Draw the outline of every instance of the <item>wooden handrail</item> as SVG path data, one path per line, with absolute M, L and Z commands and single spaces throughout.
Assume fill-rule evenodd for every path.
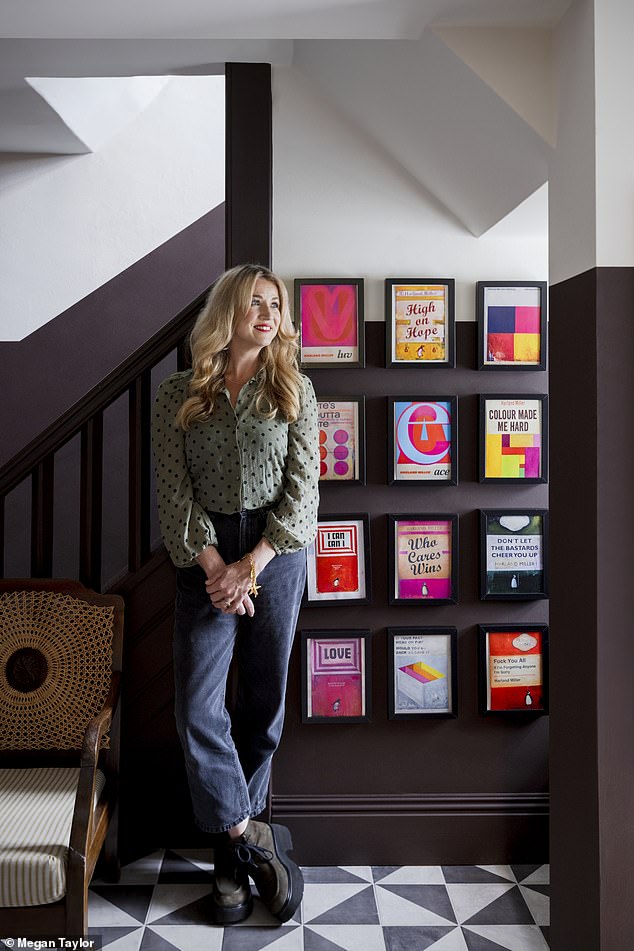
M 0 469 L 0 496 L 4 497 L 29 476 L 46 458 L 59 449 L 82 429 L 93 416 L 104 410 L 129 388 L 142 373 L 156 364 L 179 345 L 201 308 L 208 293 L 208 288 L 121 364 L 103 381 L 97 385 Z
M 129 447 L 128 472 L 128 548 L 127 571 L 138 572 L 149 557 L 151 544 L 151 440 L 150 436 L 152 371 L 168 354 L 176 353 L 177 365 L 183 368 L 187 349 L 187 335 L 206 298 L 206 290 L 63 415 L 0 470 L 0 554 L 4 554 L 4 499 L 11 490 L 30 479 L 31 485 L 31 577 L 51 577 L 54 571 L 55 525 L 55 454 L 76 435 L 81 433 L 79 463 L 79 552 L 78 575 L 85 584 L 98 591 L 102 588 L 103 518 L 104 411 L 127 392 L 129 403 L 128 425 Z

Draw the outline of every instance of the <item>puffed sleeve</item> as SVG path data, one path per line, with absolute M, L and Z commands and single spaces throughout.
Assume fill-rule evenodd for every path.
M 319 444 L 317 406 L 313 385 L 307 377 L 303 376 L 303 391 L 300 413 L 297 420 L 288 427 L 288 451 L 284 474 L 283 494 L 280 500 L 268 514 L 264 535 L 278 555 L 295 552 L 307 547 L 314 539 L 317 529 L 319 462 Z
M 194 497 L 185 451 L 185 432 L 175 423 L 176 414 L 186 395 L 187 380 L 190 375 L 186 372 L 171 375 L 159 387 L 155 401 L 152 425 L 152 437 L 156 479 L 158 511 L 162 537 L 171 559 L 178 568 L 191 566 L 203 549 L 217 542 L 217 537 L 210 517 Z

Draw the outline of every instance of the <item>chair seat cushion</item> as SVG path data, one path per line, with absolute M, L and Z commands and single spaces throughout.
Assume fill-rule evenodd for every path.
M 9 907 L 47 904 L 59 900 L 66 892 L 66 865 L 79 773 L 79 768 L 0 769 L 0 906 Z M 105 785 L 105 776 L 98 770 L 95 796 L 97 800 Z

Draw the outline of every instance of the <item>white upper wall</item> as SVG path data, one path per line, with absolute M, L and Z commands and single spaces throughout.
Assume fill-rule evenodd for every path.
M 544 185 L 513 212 L 477 239 L 383 149 L 348 121 L 294 68 L 278 67 L 273 72 L 274 178 L 273 265 L 292 289 L 292 278 L 315 276 L 358 276 L 366 278 L 366 320 L 383 320 L 383 281 L 385 277 L 456 277 L 456 319 L 473 321 L 476 280 L 544 280 L 547 276 L 547 189 Z
M 26 77 L 26 81 L 51 107 L 63 122 L 86 146 L 81 152 L 96 151 L 127 124 L 136 118 L 162 90 L 170 79 L 164 76 L 136 76 L 132 77 Z M 29 149 L 20 147 L 19 141 L 11 151 L 29 151 Z M 46 139 L 38 151 L 48 152 Z
M 481 80 L 434 32 L 427 30 L 418 41 L 296 41 L 293 64 L 332 99 L 334 105 L 390 154 L 475 235 L 481 235 L 497 223 L 547 181 L 550 147 L 489 85 Z
M 485 26 L 467 27 L 446 26 L 434 28 L 434 32 L 469 66 L 530 124 L 553 147 L 556 141 L 556 100 L 554 34 L 553 28 L 545 28 Z
M 224 200 L 224 76 L 172 77 L 149 106 L 94 153 L 62 158 L 7 157 L 0 164 L 0 340 L 20 340 L 152 251 Z
M 630 44 L 634 35 L 634 7 L 629 0 L 576 0 L 558 26 L 559 98 L 557 146 L 550 165 L 550 283 L 560 282 L 595 267 L 634 267 L 634 230 L 632 226 L 632 209 L 634 205 L 634 176 L 632 172 L 632 155 L 634 151 L 634 131 L 630 103 L 634 81 L 634 63 Z
M 596 266 L 634 266 L 634 229 L 632 223 L 632 214 L 634 207 L 634 178 L 632 160 L 634 153 L 634 122 L 632 118 L 632 94 L 634 90 L 634 58 L 632 54 L 632 43 L 634 36 L 634 4 L 629 0 L 601 0 L 595 3 L 595 77 L 596 99 Z

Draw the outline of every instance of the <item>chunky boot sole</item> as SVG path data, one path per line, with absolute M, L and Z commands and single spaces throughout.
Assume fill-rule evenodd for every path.
M 291 919 L 302 901 L 304 886 L 303 876 L 299 868 L 293 860 L 288 857 L 287 852 L 293 848 L 292 838 L 288 827 L 276 824 L 270 826 L 272 832 L 275 849 L 277 856 L 287 872 L 289 885 L 287 898 L 280 911 L 273 913 L 278 920 L 283 923 Z
M 248 901 L 238 905 L 232 906 L 225 906 L 217 904 L 214 900 L 212 895 L 211 912 L 212 918 L 215 924 L 223 925 L 234 924 L 244 920 L 251 915 L 253 908 L 253 896 L 249 897 Z

